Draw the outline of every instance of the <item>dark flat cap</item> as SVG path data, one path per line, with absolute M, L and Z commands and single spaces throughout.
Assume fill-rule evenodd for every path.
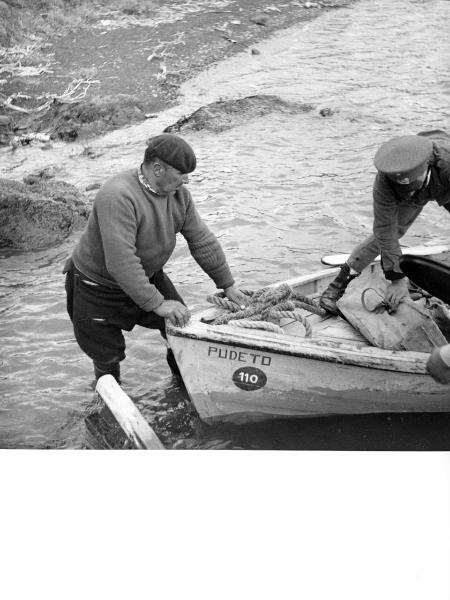
M 145 154 L 145 159 L 155 155 L 164 162 L 177 169 L 184 174 L 194 171 L 196 167 L 196 156 L 191 146 L 182 138 L 173 134 L 164 133 L 147 139 L 147 148 Z
M 393 138 L 382 145 L 378 150 L 374 159 L 374 163 L 377 170 L 385 175 L 397 184 L 408 185 L 423 174 L 425 168 L 433 154 L 433 145 L 431 140 L 425 137 L 417 135 L 407 135 Z

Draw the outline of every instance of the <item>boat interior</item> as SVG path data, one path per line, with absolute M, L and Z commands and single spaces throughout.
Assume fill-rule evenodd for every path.
M 371 347 L 370 343 L 362 336 L 360 332 L 356 329 L 342 317 L 328 314 L 323 317 L 306 309 L 301 309 L 301 313 L 311 326 L 312 336 L 308 337 L 308 344 L 322 346 L 348 347 L 354 348 Z M 293 291 L 301 293 L 311 299 L 318 305 L 319 299 L 323 291 L 334 277 L 337 271 L 336 269 L 327 269 L 314 276 L 298 277 L 284 282 L 292 287 Z M 305 326 L 300 322 L 291 318 L 282 318 L 278 323 L 285 335 L 292 339 L 303 340 L 306 336 Z M 209 322 L 224 312 L 221 308 L 213 307 L 195 315 L 194 319 L 198 321 Z M 274 336 L 281 336 L 276 332 L 258 329 L 256 334 L 260 338 L 269 338 L 273 340 Z M 226 328 L 229 332 L 231 327 L 221 325 L 217 328 Z M 255 336 L 256 330 L 248 330 Z M 281 284 L 275 284 L 271 288 Z M 246 331 L 241 328 L 241 332 Z
M 302 310 L 303 315 L 311 325 L 313 335 L 309 338 L 309 342 L 319 344 L 324 343 L 328 345 L 335 343 L 347 343 L 352 345 L 365 346 L 370 346 L 370 343 L 353 326 L 340 316 L 327 315 L 323 317 L 305 310 Z M 288 319 L 282 319 L 280 325 L 286 335 L 305 338 L 305 328 L 300 322 Z
M 244 335 L 250 335 L 261 340 L 290 340 L 295 343 L 302 341 L 306 342 L 308 346 L 348 349 L 353 351 L 375 349 L 374 345 L 363 336 L 357 328 L 341 316 L 328 315 L 322 316 L 305 308 L 301 308 L 300 313 L 311 328 L 311 334 L 307 335 L 306 328 L 303 323 L 293 318 L 283 318 L 276 323 L 283 329 L 284 335 L 273 331 L 267 331 L 263 329 L 249 329 L 239 328 L 239 334 Z M 283 283 L 289 285 L 293 291 L 309 298 L 318 306 L 320 297 L 322 293 L 334 278 L 338 270 L 334 268 L 322 270 L 309 275 L 301 276 L 268 287 L 276 287 Z M 194 320 L 210 323 L 215 330 L 221 330 L 229 335 L 237 334 L 237 327 L 229 325 L 213 325 L 212 321 L 225 310 L 217 307 L 211 307 L 194 316 Z M 378 275 L 381 270 L 379 264 L 374 263 L 369 268 L 372 275 Z M 421 301 L 417 301 L 419 306 Z

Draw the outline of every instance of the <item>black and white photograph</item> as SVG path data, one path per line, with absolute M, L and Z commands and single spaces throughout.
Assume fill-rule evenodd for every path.
M 314 540 L 301 560 L 318 559 L 318 537 L 302 521 L 314 506 L 324 534 L 338 526 L 340 540 L 369 527 L 370 560 L 364 564 L 364 582 L 345 588 L 340 562 L 347 551 L 329 541 L 339 558 L 326 578 L 320 569 L 307 571 L 318 585 L 307 593 L 281 582 L 265 585 L 270 563 L 262 555 L 246 577 L 256 578 L 253 589 L 221 587 L 198 590 L 197 598 L 362 598 L 447 600 L 450 518 L 450 229 L 450 0 L 0 0 L 0 322 L 1 334 L 0 463 L 5 460 L 5 487 L 13 490 L 15 476 L 34 497 L 57 472 L 63 489 L 76 488 L 80 470 L 93 481 L 81 491 L 83 502 L 105 476 L 104 489 L 127 489 L 128 511 L 145 516 L 144 479 L 159 516 L 179 494 L 180 509 L 192 485 L 203 500 L 219 489 L 232 496 L 216 511 L 187 502 L 203 526 L 212 527 L 239 494 L 249 515 L 251 489 L 274 493 L 278 512 L 294 511 L 293 532 L 306 531 Z M 377 555 L 386 567 L 404 544 L 408 563 L 394 572 L 392 587 L 366 582 Z M 137 537 L 147 547 L 138 524 L 129 532 L 118 504 L 106 520 L 123 535 L 121 549 Z M 398 535 L 370 544 L 379 531 L 377 506 L 394 520 Z M 166 487 L 157 476 L 174 468 L 184 485 L 164 489 L 172 501 L 161 505 L 155 496 Z M 351 533 L 326 511 L 334 496 L 333 514 L 359 515 Z M 438 557 L 426 574 L 415 568 L 431 546 Z M 260 548 L 263 532 L 246 516 L 252 541 Z M 28 483 L 43 461 L 52 463 L 40 482 Z M 293 553 L 286 564 L 290 584 L 298 566 Z M 270 515 L 265 526 L 276 535 L 270 554 L 281 540 Z M 311 501 L 299 490 L 299 516 L 292 487 L 294 479 Z M 236 529 L 232 544 L 239 547 L 246 525 Z M 179 598 L 164 586 L 154 597 Z M 85 593 L 87 598 L 114 597 L 106 592 Z M 364 512 L 365 492 L 376 503 Z M 212 539 L 201 550 L 213 550 L 220 539 Z M 93 493 L 91 511 L 102 511 Z M 174 565 L 167 578 L 181 574 Z M 9 598 L 31 597 L 12 591 Z M 239 548 L 232 561 L 244 560 Z M 283 480 L 291 493 L 282 496 Z

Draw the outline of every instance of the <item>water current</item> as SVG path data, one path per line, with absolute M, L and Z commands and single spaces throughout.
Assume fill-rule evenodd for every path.
M 312 111 L 294 115 L 275 112 L 220 133 L 192 132 L 185 135 L 198 154 L 198 167 L 189 184 L 201 214 L 220 239 L 239 285 L 255 288 L 319 268 L 322 254 L 348 251 L 372 229 L 371 189 L 374 173 L 372 159 L 378 145 L 390 137 L 434 128 L 450 129 L 450 3 L 446 0 L 363 0 L 350 7 L 328 12 L 311 22 L 284 31 L 257 45 L 260 55 L 244 52 L 216 65 L 183 86 L 183 103 L 140 125 L 124 128 L 91 142 L 97 158 L 82 156 L 82 144 L 58 144 L 45 152 L 33 146 L 1 152 L 2 176 L 19 180 L 37 168 L 53 165 L 59 177 L 84 190 L 89 184 L 100 183 L 120 169 L 140 164 L 146 138 L 210 101 L 270 93 L 315 106 Z M 93 403 L 91 364 L 78 348 L 66 313 L 62 264 L 77 240 L 79 232 L 55 248 L 26 253 L 4 253 L 0 259 L 2 277 L 0 305 L 2 350 L 0 416 L 0 448 L 84 448 L 87 442 L 83 414 Z M 149 421 L 155 425 L 167 447 L 186 448 L 318 449 L 441 448 L 449 443 L 449 420 L 446 415 L 419 415 L 331 418 L 233 428 L 184 425 L 190 412 L 186 392 L 169 374 L 162 340 L 153 332 L 139 328 L 127 335 L 127 358 L 123 365 L 123 386 Z M 194 262 L 182 237 L 166 269 L 192 310 L 200 306 L 215 287 Z M 449 223 L 442 210 L 430 203 L 404 241 L 412 245 L 447 243 Z M 321 116 L 325 107 L 330 116 Z

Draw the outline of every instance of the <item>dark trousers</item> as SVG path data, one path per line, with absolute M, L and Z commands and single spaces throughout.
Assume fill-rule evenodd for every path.
M 100 285 L 88 278 L 74 267 L 70 260 L 64 271 L 66 275 L 65 285 L 67 298 L 67 310 L 72 322 L 76 339 L 81 349 L 97 364 L 106 365 L 121 362 L 125 357 L 125 341 L 122 330 L 130 331 L 137 325 L 152 329 L 158 329 L 163 337 L 166 338 L 164 318 L 157 315 L 153 312 L 145 312 L 127 295 L 121 290 Z M 160 269 L 150 280 L 166 300 L 175 300 L 184 303 L 168 276 Z

